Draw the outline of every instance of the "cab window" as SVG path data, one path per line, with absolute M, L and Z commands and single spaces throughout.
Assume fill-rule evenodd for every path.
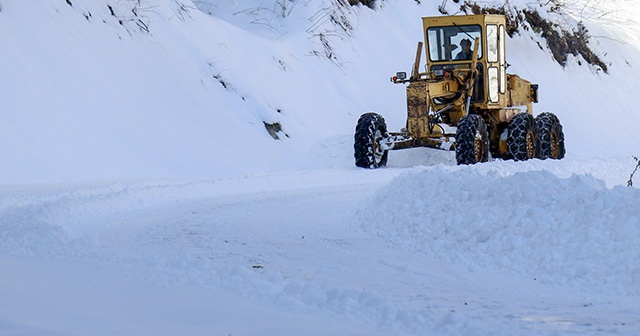
M 480 39 L 480 47 L 478 53 L 478 59 L 481 59 L 483 54 L 482 49 L 482 41 L 481 39 L 482 33 L 480 25 L 453 25 L 455 26 L 437 27 L 432 27 L 427 29 L 427 44 L 430 61 L 435 62 L 444 61 L 467 60 L 471 59 L 473 50 L 475 46 L 476 37 Z

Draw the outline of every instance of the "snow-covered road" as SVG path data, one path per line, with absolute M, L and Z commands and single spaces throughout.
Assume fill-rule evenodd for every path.
M 585 173 L 586 163 L 569 158 L 563 161 L 497 162 L 469 167 L 441 164 L 409 168 L 400 166 L 372 171 L 353 168 L 339 168 L 189 180 L 123 182 L 90 186 L 15 187 L 2 193 L 0 227 L 0 293 L 0 330 L 1 334 L 184 335 L 213 334 L 250 335 L 344 334 L 349 335 L 447 334 L 478 335 L 636 334 L 640 328 L 638 276 L 638 189 L 619 186 L 613 176 L 629 167 L 626 162 L 609 162 L 610 169 Z M 393 153 L 399 163 L 416 153 Z

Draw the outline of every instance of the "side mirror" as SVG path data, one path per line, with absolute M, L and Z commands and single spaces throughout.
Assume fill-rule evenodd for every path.
M 406 72 L 397 72 L 396 74 L 396 78 L 399 80 L 404 80 L 408 77 L 407 76 Z

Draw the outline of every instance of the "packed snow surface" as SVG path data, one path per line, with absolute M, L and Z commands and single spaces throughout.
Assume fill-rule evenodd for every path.
M 42 1 L 0 0 L 0 116 L 0 153 L 0 335 L 640 335 L 640 179 L 630 177 L 640 153 L 640 111 L 636 102 L 640 63 L 640 10 L 636 1 L 578 1 L 567 4 L 566 15 L 542 12 L 568 30 L 581 20 L 590 32 L 592 49 L 608 64 L 608 74 L 573 55 L 564 67 L 554 62 L 541 35 L 526 29 L 507 41 L 509 71 L 540 85 L 540 100 L 534 112 L 554 111 L 563 124 L 568 154 L 564 160 L 496 161 L 470 166 L 456 166 L 454 153 L 427 149 L 391 151 L 387 169 L 363 170 L 353 165 L 353 129 L 361 112 L 378 111 L 393 131 L 405 124 L 404 87 L 387 81 L 395 71 L 408 71 L 421 33 L 420 16 L 438 15 L 437 4 L 426 1 L 377 0 L 375 7 L 340 7 L 337 1 L 46 0 Z M 539 7 L 536 3 L 514 1 L 515 7 Z M 460 4 L 447 3 L 446 10 L 456 14 Z

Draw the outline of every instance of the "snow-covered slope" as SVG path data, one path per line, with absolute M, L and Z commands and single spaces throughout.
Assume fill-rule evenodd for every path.
M 27 183 L 215 175 L 226 172 L 259 171 L 267 167 L 289 167 L 291 158 L 281 159 L 285 152 L 305 153 L 310 146 L 323 139 L 349 133 L 362 110 L 391 105 L 385 101 L 393 95 L 400 97 L 403 90 L 388 86 L 387 77 L 393 64 L 399 60 L 398 41 L 389 46 L 390 52 L 375 48 L 375 30 L 365 39 L 352 38 L 356 31 L 340 32 L 328 21 L 335 5 L 330 3 L 298 3 L 290 17 L 281 18 L 260 3 L 232 2 L 225 6 L 210 4 L 208 8 L 215 13 L 221 7 L 223 17 L 206 15 L 191 3 L 165 0 L 129 1 L 74 1 L 72 7 L 62 0 L 48 0 L 43 3 L 24 1 L 3 2 L 0 43 L 5 46 L 1 63 L 2 138 L 0 144 L 6 163 L 1 167 L 0 183 Z M 369 9 L 354 8 L 345 13 L 348 20 L 363 20 L 371 27 L 379 15 Z M 277 142 L 266 131 L 265 124 L 280 123 L 283 129 Z M 324 34 L 335 52 L 330 61 L 318 34 Z M 407 29 L 414 32 L 414 41 L 421 34 L 414 29 Z
M 332 164 L 332 152 L 309 163 L 306 154 L 319 146 L 335 153 L 335 137 L 350 134 L 360 113 L 373 110 L 386 116 L 390 130 L 403 127 L 405 115 L 404 89 L 387 82 L 390 74 L 410 67 L 416 42 L 421 39 L 419 17 L 438 14 L 434 5 L 392 0 L 380 2 L 375 11 L 363 6 L 343 7 L 332 1 L 302 2 L 245 1 L 224 3 L 157 0 L 135 1 L 74 1 L 48 0 L 43 3 L 3 1 L 0 43 L 6 47 L 0 61 L 2 116 L 0 147 L 5 159 L 0 172 L 0 183 L 11 184 L 217 175 L 225 173 Z M 584 22 L 593 36 L 593 49 L 611 64 L 609 75 L 594 72 L 572 59 L 564 69 L 552 61 L 550 52 L 534 47 L 545 42 L 528 30 L 508 42 L 510 70 L 541 85 L 541 103 L 536 106 L 538 112 L 550 110 L 559 115 L 565 127 L 569 156 L 606 151 L 629 157 L 638 138 L 633 131 L 640 123 L 633 95 L 638 76 L 638 25 L 602 24 L 603 17 L 594 23 Z M 281 124 L 280 141 L 272 140 L 264 124 Z M 567 26 L 576 21 L 566 16 Z M 449 10 L 454 13 L 456 4 L 450 3 Z
M 555 62 L 541 37 L 527 29 L 508 41 L 509 71 L 540 84 L 541 101 L 534 110 L 556 112 L 563 124 L 568 149 L 565 160 L 497 161 L 471 166 L 456 166 L 453 153 L 422 149 L 390 152 L 389 168 L 370 171 L 353 167 L 353 128 L 361 112 L 376 111 L 384 115 L 391 130 L 405 125 L 404 87 L 389 83 L 389 74 L 409 70 L 421 33 L 420 16 L 438 15 L 437 4 L 426 1 L 377 0 L 375 8 L 338 6 L 339 1 L 89 0 L 0 0 L 0 153 L 0 334 L 5 335 L 433 335 L 636 335 L 640 330 L 640 296 L 638 188 L 624 187 L 635 164 L 632 155 L 640 155 L 640 108 L 634 103 L 640 68 L 640 24 L 633 16 L 640 11 L 635 0 L 570 2 L 565 15 L 543 14 L 569 29 L 581 20 L 589 30 L 593 49 L 608 65 L 608 75 L 572 56 L 564 68 Z M 282 128 L 273 139 L 264 125 L 278 123 Z M 519 8 L 539 5 L 524 1 L 510 1 Z M 446 1 L 448 12 L 456 14 L 459 4 Z

